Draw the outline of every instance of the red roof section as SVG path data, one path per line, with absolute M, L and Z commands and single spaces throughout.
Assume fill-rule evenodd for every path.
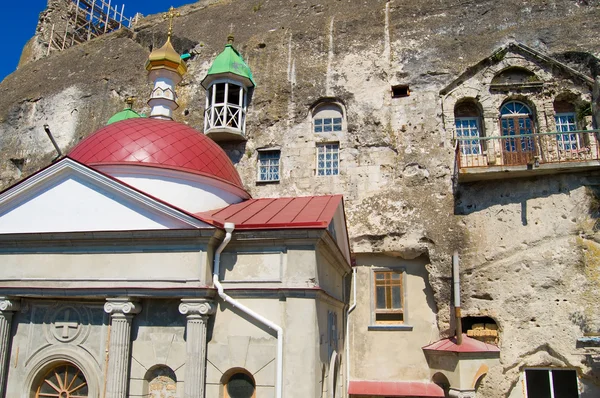
M 132 164 L 179 170 L 207 176 L 227 182 L 239 188 L 244 189 L 241 179 L 234 166 L 226 154 L 214 141 L 192 128 L 183 124 L 172 121 L 147 118 L 134 118 L 114 123 L 102 128 L 78 144 L 67 156 L 89 166 L 104 165 Z
M 424 350 L 433 351 L 440 351 L 462 353 L 481 353 L 488 352 L 499 353 L 500 349 L 494 345 L 485 343 L 467 336 L 466 334 L 463 334 L 462 344 L 458 345 L 456 341 L 456 337 L 454 337 L 443 339 L 421 348 Z
M 433 383 L 408 381 L 362 381 L 354 380 L 349 382 L 349 388 L 348 393 L 355 395 L 370 395 L 392 397 L 445 397 L 443 389 L 439 386 Z
M 217 210 L 199 213 L 195 214 L 202 219 L 222 227 L 225 222 L 231 222 L 235 224 L 237 229 L 278 229 L 301 228 L 327 228 L 342 200 L 342 195 L 330 195 L 326 196 L 320 196 L 289 198 L 272 198 L 252 199 Z

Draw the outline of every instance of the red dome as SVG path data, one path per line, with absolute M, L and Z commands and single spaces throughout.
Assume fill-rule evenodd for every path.
M 232 163 L 225 153 L 214 141 L 190 127 L 180 123 L 172 121 L 146 118 L 133 118 L 111 124 L 100 129 L 73 148 L 68 156 L 75 160 L 90 166 L 105 165 L 132 164 L 179 170 L 219 178 L 244 190 L 240 177 Z

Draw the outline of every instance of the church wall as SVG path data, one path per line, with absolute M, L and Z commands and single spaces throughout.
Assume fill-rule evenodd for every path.
M 413 260 L 406 260 L 381 254 L 377 255 L 360 254 L 356 256 L 357 277 L 355 282 L 357 286 L 357 306 L 350 316 L 350 342 L 351 357 L 350 380 L 410 381 L 429 381 L 431 375 L 422 347 L 439 339 L 439 331 L 436 324 L 436 311 L 432 290 L 428 282 L 427 261 L 423 256 Z M 374 316 L 374 281 L 373 270 L 389 270 L 404 271 L 403 280 L 404 310 L 405 322 L 396 324 L 376 323 Z
M 149 379 L 153 369 L 163 366 L 173 371 L 176 377 L 176 391 L 165 391 L 165 393 L 178 393 L 172 397 L 183 397 L 183 384 L 185 380 L 186 344 L 185 334 L 186 322 L 185 316 L 181 314 L 178 309 L 181 300 L 142 300 L 143 311 L 134 318 L 132 329 L 131 362 L 129 397 L 146 397 L 149 392 Z M 166 397 L 171 398 L 168 394 Z
M 36 390 L 43 376 L 55 365 L 67 361 L 77 365 L 84 373 L 89 386 L 90 393 L 98 395 L 103 389 L 103 375 L 106 369 L 106 353 L 108 333 L 108 318 L 103 309 L 104 302 L 65 300 L 22 300 L 20 311 L 13 316 L 12 340 L 8 371 L 7 397 L 17 397 L 30 398 L 29 391 Z

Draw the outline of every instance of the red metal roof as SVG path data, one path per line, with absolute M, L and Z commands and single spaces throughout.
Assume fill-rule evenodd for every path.
M 424 350 L 435 351 L 441 351 L 463 353 L 467 353 L 500 352 L 500 349 L 494 345 L 485 343 L 467 336 L 466 334 L 463 334 L 463 339 L 462 344 L 458 345 L 456 342 L 456 337 L 454 337 L 443 339 L 421 348 Z
M 439 386 L 433 383 L 408 381 L 366 381 L 354 380 L 349 382 L 349 388 L 348 393 L 354 395 L 370 395 L 390 397 L 445 397 L 443 389 Z
M 196 213 L 196 216 L 222 227 L 225 222 L 231 222 L 235 224 L 237 229 L 276 229 L 299 228 L 327 228 L 342 200 L 342 195 L 330 195 L 326 196 L 320 196 L 289 198 L 272 198 L 252 199 L 217 210 L 206 212 Z
M 134 118 L 125 120 L 111 124 L 102 128 L 81 142 L 70 152 L 68 156 L 89 166 L 106 165 L 131 164 L 179 170 L 216 178 L 243 189 L 242 181 L 231 161 L 222 149 L 213 141 L 201 133 L 186 125 L 172 121 L 147 118 Z

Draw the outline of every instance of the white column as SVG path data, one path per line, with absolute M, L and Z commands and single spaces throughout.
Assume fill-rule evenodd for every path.
M 104 306 L 105 312 L 111 315 L 111 322 L 109 348 L 109 356 L 105 398 L 126 398 L 129 378 L 129 366 L 131 335 L 131 323 L 133 316 L 141 311 L 141 304 L 132 302 L 125 298 L 118 298 L 116 299 L 108 299 Z
M 180 313 L 187 316 L 186 335 L 186 357 L 185 370 L 184 393 L 184 398 L 203 398 L 205 394 L 206 358 L 207 336 L 207 325 L 209 316 L 215 312 L 216 307 L 212 300 L 204 299 L 183 299 L 179 307 Z
M 8 365 L 10 342 L 11 328 L 13 312 L 20 310 L 20 300 L 2 297 L 0 299 L 0 397 L 5 397 L 6 380 Z

